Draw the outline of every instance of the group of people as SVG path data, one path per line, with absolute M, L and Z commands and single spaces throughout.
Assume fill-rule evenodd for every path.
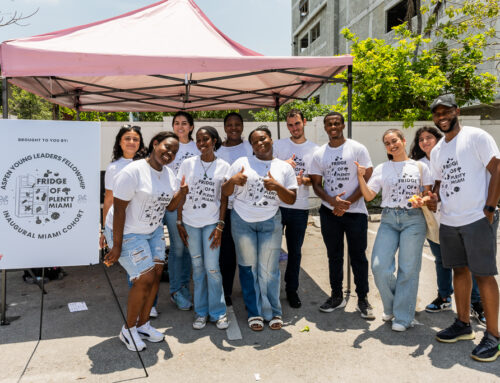
M 130 283 L 126 323 L 118 336 L 130 350 L 145 349 L 144 340 L 160 342 L 165 336 L 150 324 L 149 317 L 158 315 L 155 307 L 165 256 L 164 223 L 168 229 L 170 248 L 168 259 L 171 301 L 181 310 L 194 309 L 193 329 L 201 330 L 210 320 L 220 329 L 228 328 L 227 307 L 231 305 L 236 264 L 250 329 L 261 332 L 266 322 L 271 330 L 280 330 L 283 324 L 280 296 L 280 276 L 279 263 L 283 231 L 286 239 L 288 258 L 284 280 L 287 301 L 292 308 L 300 308 L 299 279 L 302 247 L 308 222 L 310 185 L 322 202 L 320 210 L 321 233 L 327 249 L 331 295 L 318 309 L 327 313 L 345 307 L 346 301 L 342 290 L 345 234 L 358 300 L 357 309 L 363 319 L 376 319 L 367 297 L 369 291 L 367 249 L 368 213 L 365 203 L 381 193 L 382 217 L 371 256 L 371 267 L 383 306 L 383 320 L 392 322 L 392 330 L 401 332 L 413 327 L 422 255 L 427 227 L 422 207 L 427 206 L 440 222 L 439 242 L 428 240 L 436 261 L 438 297 L 425 308 L 429 313 L 451 309 L 451 294 L 455 295 L 457 318 L 451 326 L 437 333 L 436 340 L 448 343 L 475 338 L 469 319 L 471 313 L 487 327 L 484 336 L 470 355 L 478 361 L 493 361 L 500 355 L 498 326 L 499 296 L 496 280 L 496 238 L 500 192 L 500 153 L 494 139 L 481 129 L 461 125 L 458 120 L 460 112 L 453 95 L 441 95 L 430 105 L 435 126 L 418 129 L 408 157 L 405 137 L 399 129 L 389 129 L 381 137 L 389 160 L 374 168 L 365 145 L 344 136 L 344 117 L 339 112 L 330 112 L 324 118 L 324 127 L 329 142 L 319 147 L 304 136 L 307 122 L 300 110 L 291 109 L 285 118 L 291 137 L 273 142 L 270 130 L 265 126 L 256 127 L 243 139 L 243 118 L 237 113 L 229 113 L 224 120 L 225 141 L 212 126 L 204 126 L 194 132 L 193 116 L 182 110 L 173 116 L 173 131 L 155 134 L 146 151 L 139 126 L 124 126 L 117 135 L 111 163 L 106 172 L 102 244 L 110 249 L 104 260 L 107 265 L 119 262 L 127 272 Z M 193 297 L 190 290 L 191 274 L 193 281 Z

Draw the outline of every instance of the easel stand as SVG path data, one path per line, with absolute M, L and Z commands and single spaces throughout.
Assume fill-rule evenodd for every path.
M 105 275 L 119 310 L 126 328 L 133 343 L 138 357 L 143 368 L 146 376 L 147 378 L 149 375 L 146 368 L 142 358 L 130 330 L 127 325 L 127 321 L 124 313 L 122 309 L 115 291 L 113 287 L 108 273 L 106 269 L 106 267 L 103 261 L 104 261 L 104 250 L 101 250 L 101 264 Z

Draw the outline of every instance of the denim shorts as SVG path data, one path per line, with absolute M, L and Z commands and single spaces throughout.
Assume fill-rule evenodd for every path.
M 155 264 L 164 264 L 165 258 L 165 241 L 163 227 L 161 224 L 155 231 L 149 234 L 138 234 L 130 233 L 123 236 L 122 248 L 120 257 L 118 261 L 128 274 L 131 282 L 150 270 L 154 268 Z M 107 226 L 105 226 L 105 233 L 106 241 L 111 249 L 113 246 L 113 231 Z
M 454 227 L 440 224 L 440 241 L 443 266 L 449 268 L 468 267 L 473 275 L 482 276 L 489 276 L 497 274 L 496 258 L 496 238 L 499 221 L 499 213 L 497 209 L 494 215 L 494 220 L 491 225 L 486 217 L 472 223 L 462 226 Z

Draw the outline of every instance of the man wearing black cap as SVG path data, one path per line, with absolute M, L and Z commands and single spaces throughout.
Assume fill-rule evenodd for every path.
M 470 323 L 470 299 L 472 286 L 471 273 L 476 277 L 483 303 L 487 328 L 481 341 L 472 351 L 471 358 L 480 361 L 495 361 L 500 354 L 500 346 L 498 328 L 499 296 L 498 286 L 494 276 L 497 274 L 496 259 L 496 235 L 498 227 L 499 214 L 496 208 L 500 197 L 500 152 L 493 138 L 481 129 L 460 125 L 458 118 L 460 111 L 453 95 L 447 94 L 437 97 L 431 105 L 431 109 L 434 123 L 445 135 L 444 139 L 439 141 L 431 152 L 431 169 L 436 182 L 435 191 L 441 200 L 441 211 L 440 240 L 443 266 L 454 269 L 453 281 L 457 313 L 458 317 L 451 326 L 437 333 L 436 337 L 439 342 L 452 343 L 462 340 L 470 340 L 476 338 Z

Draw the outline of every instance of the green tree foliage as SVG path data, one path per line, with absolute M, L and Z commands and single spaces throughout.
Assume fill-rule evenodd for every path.
M 353 119 L 358 121 L 387 120 L 403 120 L 406 126 L 412 125 L 415 120 L 425 120 L 430 118 L 429 103 L 441 93 L 449 92 L 455 93 L 459 107 L 473 101 L 493 103 L 498 80 L 493 74 L 479 72 L 477 67 L 487 61 L 500 59 L 499 54 L 489 57 L 484 56 L 484 51 L 487 46 L 496 43 L 495 28 L 487 26 L 499 16 L 499 6 L 496 0 L 464 1 L 460 6 L 448 5 L 445 9 L 447 17 L 442 23 L 437 23 L 437 11 L 430 14 L 423 34 L 414 33 L 408 29 L 406 23 L 395 27 L 395 41 L 388 43 L 383 40 L 370 38 L 361 40 L 347 29 L 342 30 L 343 36 L 352 43 L 350 53 L 354 56 L 353 75 Z M 430 8 L 438 9 L 441 5 L 439 0 L 425 1 L 421 9 L 422 14 L 429 12 Z M 345 87 L 339 99 L 341 108 L 345 110 L 347 103 L 347 91 Z
M 43 99 L 16 86 L 9 86 L 9 115 L 16 115 L 18 119 L 52 119 L 52 105 Z
M 285 104 L 280 107 L 279 112 L 280 121 L 286 120 L 286 115 L 292 108 L 300 110 L 304 115 L 307 120 L 312 120 L 312 118 L 319 116 L 323 116 L 334 109 L 331 107 L 333 106 L 316 103 L 314 98 L 307 101 L 298 101 L 298 100 Z M 267 122 L 276 121 L 276 113 L 274 109 L 264 108 L 256 112 L 250 111 L 250 113 L 255 120 L 258 121 Z

